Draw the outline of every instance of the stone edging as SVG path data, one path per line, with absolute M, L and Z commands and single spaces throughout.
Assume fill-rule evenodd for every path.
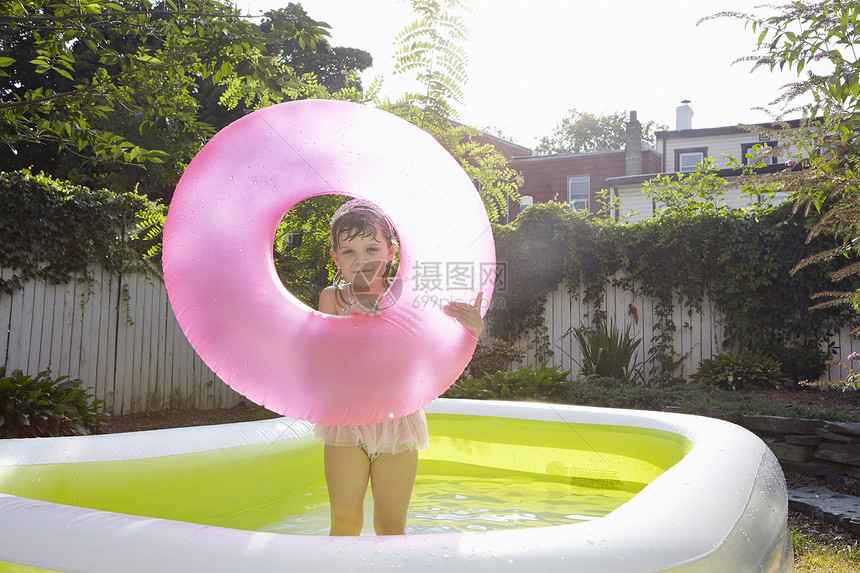
M 844 484 L 860 486 L 860 422 L 832 422 L 824 420 L 768 416 L 742 416 L 734 422 L 758 435 L 771 449 L 785 469 L 792 469 L 807 475 L 819 476 L 825 478 L 828 484 Z

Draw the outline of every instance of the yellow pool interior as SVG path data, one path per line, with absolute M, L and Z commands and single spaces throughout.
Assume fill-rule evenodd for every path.
M 684 457 L 693 445 L 687 438 L 670 432 L 630 427 L 445 414 L 429 414 L 430 447 L 420 453 L 418 475 L 409 514 L 408 533 L 443 533 L 560 525 L 596 519 L 611 512 Z M 247 530 L 323 536 L 328 532 L 328 507 L 324 481 L 321 444 L 309 436 L 255 445 L 133 460 L 0 467 L 0 492 L 34 499 L 108 511 Z

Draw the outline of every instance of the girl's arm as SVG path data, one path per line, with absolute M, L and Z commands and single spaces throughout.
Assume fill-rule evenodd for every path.
M 443 309 L 446 313 L 455 318 L 466 328 L 472 332 L 477 337 L 479 337 L 484 327 L 483 320 L 481 316 L 480 311 L 483 293 L 479 292 L 473 306 L 465 302 L 453 302 L 446 305 Z
M 335 287 L 329 286 L 324 289 L 320 294 L 319 305 L 319 311 L 326 314 L 338 315 L 338 310 L 336 300 L 336 296 Z

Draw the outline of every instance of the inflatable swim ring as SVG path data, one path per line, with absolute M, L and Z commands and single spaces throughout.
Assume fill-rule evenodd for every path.
M 448 300 L 473 301 L 482 290 L 487 311 L 495 279 L 495 256 L 491 229 L 482 201 L 460 165 L 427 133 L 387 112 L 356 104 L 325 100 L 310 100 L 277 105 L 254 112 L 223 129 L 194 157 L 177 186 L 165 225 L 163 260 L 165 282 L 176 317 L 193 347 L 212 370 L 239 393 L 271 410 L 295 418 L 333 425 L 373 423 L 412 413 L 442 394 L 466 367 L 477 342 L 472 334 L 440 309 Z M 323 194 L 347 195 L 376 203 L 389 217 L 399 233 L 401 251 L 396 302 L 378 317 L 325 315 L 306 306 L 284 288 L 275 270 L 272 252 L 276 228 L 289 209 L 304 199 Z

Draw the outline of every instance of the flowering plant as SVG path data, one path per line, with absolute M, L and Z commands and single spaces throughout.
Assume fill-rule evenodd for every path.
M 856 390 L 860 388 L 860 373 L 854 371 L 853 367 L 847 363 L 841 360 L 828 360 L 827 364 L 838 364 L 845 368 L 848 372 L 848 374 L 843 381 L 844 382 L 843 391 L 850 389 Z M 847 356 L 848 363 L 860 361 L 860 353 L 856 352 L 853 352 Z

